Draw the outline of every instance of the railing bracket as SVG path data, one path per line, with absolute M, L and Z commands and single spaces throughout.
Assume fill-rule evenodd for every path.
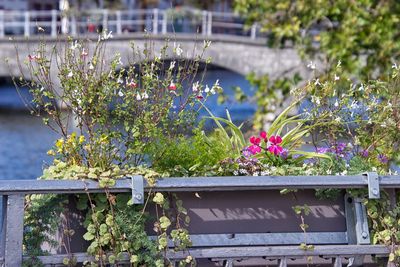
M 132 195 L 132 200 L 133 204 L 144 204 L 144 186 L 143 177 L 141 176 L 131 176 Z
M 375 172 L 365 172 L 367 173 L 363 173 L 363 175 L 367 176 L 368 188 L 369 195 L 369 199 L 379 199 L 380 197 L 380 190 L 379 177 L 377 173 Z

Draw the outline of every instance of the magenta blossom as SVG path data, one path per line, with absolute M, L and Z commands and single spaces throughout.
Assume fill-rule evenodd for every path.
M 275 155 L 279 155 L 283 150 L 283 148 L 279 145 L 282 143 L 282 139 L 281 137 L 277 135 L 278 136 L 271 136 L 269 140 L 270 144 L 270 146 L 268 148 L 269 152 L 273 153 Z
M 261 147 L 257 145 L 252 145 L 248 147 L 247 150 L 251 152 L 250 153 L 254 155 L 261 152 Z

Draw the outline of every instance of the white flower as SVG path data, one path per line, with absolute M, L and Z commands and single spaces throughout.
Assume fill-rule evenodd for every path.
M 124 82 L 122 78 L 120 77 L 118 77 L 117 82 L 117 83 L 122 84 Z
M 183 50 L 180 45 L 179 43 L 177 46 L 175 42 L 174 44 L 174 50 L 177 56 L 181 56 L 183 54 Z
M 336 100 L 334 106 L 337 107 L 339 106 L 338 100 Z
M 93 70 L 94 68 L 93 64 L 90 64 L 89 67 L 90 70 Z
M 122 91 L 119 91 L 118 94 L 120 97 L 123 97 L 124 95 Z
M 148 99 L 149 97 L 150 96 L 146 93 L 148 92 L 144 92 L 142 95 L 142 99 Z
M 207 84 L 204 90 L 205 93 L 209 93 L 210 92 L 210 88 L 208 86 Z
M 204 48 L 208 48 L 211 44 L 211 41 L 209 40 L 204 40 Z
M 67 76 L 68 77 L 70 78 L 73 77 L 73 73 L 74 72 L 70 71 Z
M 138 93 L 136 97 L 136 100 L 140 101 L 142 99 L 140 94 Z
M 317 78 L 314 83 L 314 85 L 321 85 L 321 84 L 318 78 Z
M 71 50 L 76 50 L 74 49 L 80 48 L 80 44 L 76 41 L 72 43 L 70 47 Z
M 111 31 L 107 33 L 107 30 L 105 30 L 104 32 L 103 30 L 102 39 L 103 40 L 107 40 L 113 38 L 112 31 Z
M 355 100 L 353 100 L 351 104 L 351 108 L 353 109 L 357 109 L 358 107 L 358 102 Z
M 176 61 L 172 61 L 170 64 L 169 70 L 171 70 L 175 68 Z
M 308 65 L 307 63 L 307 68 L 309 68 L 313 70 L 317 69 L 316 68 L 316 64 L 312 62 L 314 61 L 310 61 Z
M 399 68 L 397 64 L 395 63 L 393 63 L 392 68 L 393 69 L 398 70 Z
M 192 88 L 193 92 L 198 92 L 200 87 L 199 82 L 198 80 L 197 82 L 193 84 Z
M 336 81 L 340 79 L 340 77 L 335 74 L 334 79 Z
M 336 123 L 337 122 L 341 122 L 341 118 L 340 117 L 336 117 L 338 118 L 335 118 Z

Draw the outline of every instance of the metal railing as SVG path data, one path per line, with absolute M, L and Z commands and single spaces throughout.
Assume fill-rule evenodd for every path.
M 184 259 L 189 255 L 199 258 L 210 258 L 224 261 L 224 266 L 231 266 L 234 259 L 262 257 L 278 260 L 279 266 L 286 267 L 288 259 L 312 256 L 326 256 L 334 260 L 334 266 L 342 266 L 342 258 L 354 258 L 353 266 L 361 266 L 365 255 L 378 255 L 385 256 L 389 255 L 389 249 L 383 245 L 371 245 L 365 209 L 361 200 L 345 195 L 345 213 L 347 228 L 347 232 L 316 232 L 308 234 L 311 243 L 313 239 L 316 245 L 313 250 L 307 251 L 296 246 L 285 244 L 285 240 L 291 244 L 298 243 L 302 241 L 302 233 L 281 233 L 239 234 L 234 237 L 212 234 L 193 235 L 193 247 L 187 251 L 168 251 L 168 258 L 177 260 Z M 383 189 L 390 191 L 400 188 L 400 176 L 378 176 L 375 172 L 362 175 L 348 176 L 302 176 L 214 177 L 168 178 L 158 180 L 154 186 L 150 186 L 144 182 L 142 176 L 135 176 L 130 179 L 119 179 L 109 191 L 114 193 L 123 192 L 131 192 L 137 203 L 143 203 L 144 197 L 144 192 L 155 191 L 177 192 L 246 191 L 252 190 L 301 189 L 330 188 L 368 188 L 369 192 L 376 193 Z M 104 192 L 95 181 L 89 180 L 5 180 L 0 182 L 0 193 L 3 197 L 3 210 L 0 249 L 0 260 L 6 267 L 14 267 L 21 266 L 23 260 L 24 202 L 26 194 L 79 194 Z M 51 255 L 38 257 L 40 261 L 46 265 L 62 264 L 64 258 L 70 255 Z M 94 259 L 83 252 L 74 254 L 78 262 Z M 129 257 L 125 257 L 125 261 L 129 261 Z
M 0 10 L 0 38 L 11 35 L 29 36 L 41 34 L 45 34 L 55 38 L 59 34 L 75 36 L 85 34 L 93 34 L 106 29 L 113 32 L 114 35 L 123 35 L 132 32 L 148 32 L 154 34 L 185 33 L 200 34 L 206 36 L 217 34 L 239 36 L 244 36 L 253 39 L 266 36 L 260 32 L 260 28 L 256 23 L 250 27 L 245 24 L 244 18 L 234 13 L 226 13 L 192 9 L 168 9 L 164 10 L 158 9 L 116 10 L 92 10 L 81 12 L 75 12 L 67 13 L 56 10 L 42 11 L 10 11 Z

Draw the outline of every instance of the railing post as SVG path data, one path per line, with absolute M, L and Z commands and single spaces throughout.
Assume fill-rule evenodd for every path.
M 51 12 L 52 16 L 51 27 L 51 35 L 52 37 L 56 37 L 57 35 L 57 10 L 52 10 Z
M 207 15 L 208 12 L 205 10 L 203 10 L 202 13 L 202 33 L 203 35 L 207 35 L 207 17 L 208 13 Z
M 254 40 L 256 39 L 257 28 L 257 24 L 254 23 L 251 28 L 251 39 Z
M 156 7 L 154 10 L 153 8 L 153 34 L 158 34 L 158 15 L 159 11 Z
M 5 235 L 4 266 L 11 267 L 18 267 L 22 266 L 23 254 L 23 230 L 24 208 L 24 202 L 25 198 L 24 195 L 9 195 L 7 198 L 7 208 L 3 212 L 7 213 L 2 217 L 6 220 L 5 227 L 2 231 L 3 235 Z
M 210 12 L 212 11 L 208 12 L 208 20 L 207 27 L 208 25 L 207 30 L 207 35 L 210 36 L 212 35 L 212 12 Z
M 72 36 L 76 36 L 77 34 L 77 24 L 75 15 L 72 15 L 71 18 L 71 34 Z
M 103 11 L 103 27 L 102 29 L 103 31 L 108 30 L 108 11 L 109 10 L 105 9 Z
M 25 11 L 24 16 L 25 14 L 24 19 L 24 36 L 29 36 L 30 34 L 30 13 L 29 11 Z
M 163 35 L 167 34 L 167 12 L 165 9 L 162 14 L 163 19 L 162 22 L 162 34 L 165 34 Z
M 116 19 L 117 19 L 116 23 L 116 27 L 117 33 L 118 35 L 122 34 L 122 25 L 121 16 L 121 12 L 122 11 L 118 10 L 116 12 Z
M 5 33 L 4 26 L 4 10 L 0 10 L 0 37 L 4 37 Z

